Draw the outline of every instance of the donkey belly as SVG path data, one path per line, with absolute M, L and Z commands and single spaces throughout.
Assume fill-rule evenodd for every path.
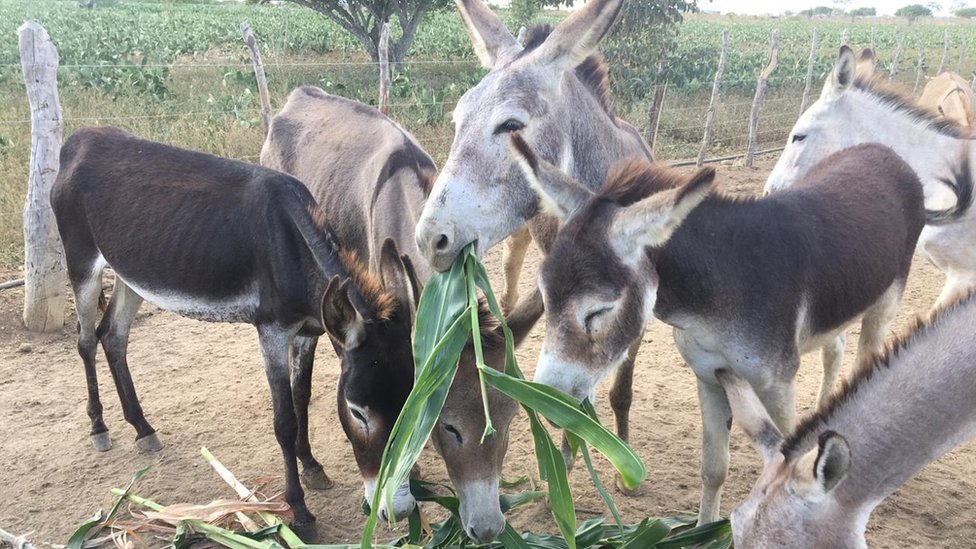
M 259 304 L 258 292 L 254 289 L 228 295 L 211 296 L 201 295 L 194 295 L 181 288 L 168 287 L 165 283 L 144 283 L 116 269 L 116 276 L 145 300 L 162 309 L 196 320 L 215 322 L 254 323 Z

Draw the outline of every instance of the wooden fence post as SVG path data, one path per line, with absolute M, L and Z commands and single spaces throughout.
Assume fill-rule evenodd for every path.
M 918 50 L 918 55 L 916 77 L 915 83 L 913 89 L 913 94 L 916 93 L 922 81 L 924 74 L 924 48 L 920 37 L 917 32 L 915 36 Z
M 758 79 L 756 92 L 750 115 L 750 124 L 749 143 L 744 162 L 745 167 L 752 167 L 758 143 L 758 128 L 760 111 L 764 100 L 767 87 L 767 81 L 769 77 L 775 69 L 778 63 L 779 38 L 780 38 L 779 30 L 772 30 L 770 60 L 767 66 L 760 74 Z
M 966 34 L 962 34 L 961 38 L 960 49 L 956 72 L 961 74 L 963 70 L 965 59 L 967 53 L 968 47 L 968 40 Z
M 23 317 L 26 328 L 32 331 L 48 332 L 61 330 L 64 323 L 67 279 L 63 248 L 49 199 L 50 191 L 59 170 L 62 133 L 62 116 L 57 87 L 58 53 L 46 30 L 34 21 L 27 21 L 18 30 L 21 62 L 31 113 L 31 147 L 27 198 L 23 212 L 24 240 L 25 299 Z
M 896 49 L 889 74 L 889 80 L 893 80 L 898 72 L 898 67 L 903 53 L 904 43 L 902 31 L 899 27 L 896 31 Z
M 649 148 L 653 153 L 661 115 L 667 84 L 659 84 L 654 86 L 654 94 L 653 99 L 648 116 L 648 125 L 644 135 Z
M 527 28 L 525 26 L 521 26 L 519 30 L 516 38 L 519 43 L 520 44 L 524 46 L 524 40 L 527 32 Z
M 257 42 L 252 33 L 249 25 L 247 21 L 242 21 L 240 28 L 244 42 L 250 53 L 253 69 L 255 73 L 259 95 L 260 103 L 260 110 L 266 135 L 269 130 L 271 118 L 271 109 L 270 100 L 264 68 Z
M 810 92 L 811 90 L 814 73 L 819 36 L 817 28 L 813 28 L 812 42 L 807 71 L 804 90 L 802 96 L 800 112 L 802 114 L 806 109 L 809 103 Z
M 703 138 L 701 148 L 696 163 L 697 166 L 702 166 L 711 137 L 712 130 L 715 119 L 715 112 L 718 104 L 720 93 L 720 83 L 726 62 L 729 45 L 729 31 L 727 27 L 722 34 L 722 48 L 717 69 L 715 74 L 710 102 L 707 112 Z
M 870 49 L 874 52 L 876 53 L 876 28 L 872 26 L 871 30 L 870 45 Z
M 381 31 L 378 48 L 379 70 L 380 75 L 379 90 L 379 110 L 384 114 L 388 114 L 389 102 L 389 92 L 391 83 L 390 79 L 389 60 L 389 27 L 388 23 L 384 22 Z
M 950 42 L 949 39 L 948 27 L 944 31 L 944 45 L 943 52 L 939 67 L 936 76 L 944 72 L 948 59 L 948 54 Z
M 849 45 L 850 39 L 850 32 L 849 28 L 845 28 L 842 32 L 841 39 L 841 45 Z

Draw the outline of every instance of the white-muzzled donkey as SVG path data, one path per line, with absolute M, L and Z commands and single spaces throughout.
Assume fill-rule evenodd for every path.
M 976 319 L 976 297 L 971 293 L 893 343 L 887 353 L 878 357 L 831 399 L 830 405 L 805 419 L 785 440 L 748 382 L 727 369 L 715 373 L 727 394 L 735 422 L 747 432 L 765 462 L 764 469 L 749 496 L 731 515 L 735 547 L 739 549 L 812 548 L 850 549 L 867 547 L 864 530 L 875 507 L 926 465 L 976 434 L 976 341 L 972 336 Z
M 801 115 L 792 129 L 784 151 L 767 180 L 766 193 L 787 188 L 799 181 L 811 168 L 832 153 L 860 143 L 877 142 L 889 146 L 911 166 L 923 182 L 928 208 L 948 208 L 956 198 L 940 183 L 960 162 L 960 158 L 976 152 L 976 142 L 970 129 L 956 124 L 931 111 L 919 107 L 914 100 L 892 89 L 881 79 L 872 77 L 872 71 L 862 69 L 850 48 L 844 46 L 818 100 Z M 928 226 L 922 231 L 918 246 L 923 255 L 946 274 L 947 280 L 935 306 L 943 306 L 976 286 L 976 212 L 971 210 L 956 223 Z
M 482 0 L 455 0 L 479 61 L 491 71 L 460 99 L 453 113 L 456 132 L 450 154 L 432 189 L 416 228 L 417 245 L 435 270 L 447 270 L 464 247 L 474 241 L 480 255 L 527 224 L 544 254 L 554 238 L 555 222 L 550 216 L 538 216 L 537 200 L 508 151 L 508 135 L 517 131 L 547 160 L 554 163 L 590 189 L 600 188 L 611 165 L 630 156 L 651 160 L 651 153 L 635 129 L 612 114 L 607 68 L 597 47 L 616 19 L 624 0 L 590 0 L 553 29 L 539 27 L 528 30 L 524 47 Z M 639 345 L 639 339 L 618 371 L 610 397 L 620 438 L 629 439 L 628 416 L 632 398 L 633 359 Z M 519 267 L 508 259 L 506 266 L 506 304 L 513 306 Z M 521 250 L 511 254 L 519 264 L 528 239 L 520 238 Z
M 703 427 L 702 495 L 699 524 L 719 519 L 720 495 L 728 467 L 730 408 L 713 372 L 726 367 L 750 382 L 782 431 L 794 424 L 794 377 L 803 354 L 819 347 L 863 314 L 863 337 L 880 350 L 889 321 L 900 301 L 918 235 L 926 221 L 921 185 L 913 171 L 886 146 L 865 144 L 831 156 L 791 190 L 761 198 L 709 195 L 716 172 L 708 167 L 690 176 L 639 161 L 627 163 L 612 172 L 602 190 L 595 194 L 536 156 L 519 136 L 512 136 L 513 152 L 539 196 L 542 207 L 567 219 L 542 266 L 539 282 L 546 308 L 546 333 L 535 379 L 583 399 L 591 396 L 598 381 L 624 358 L 629 342 L 641 336 L 652 314 L 673 327 L 677 348 L 697 376 Z M 958 170 L 956 186 L 971 186 L 967 163 Z M 938 221 L 964 212 L 954 210 L 929 215 Z M 825 371 L 824 386 L 832 387 L 837 373 Z

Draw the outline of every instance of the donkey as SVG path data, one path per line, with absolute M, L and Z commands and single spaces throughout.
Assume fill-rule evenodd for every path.
M 969 83 L 958 74 L 954 72 L 944 72 L 928 81 L 918 101 L 920 107 L 936 112 L 948 120 L 965 127 L 972 128 L 974 124 L 974 107 L 976 107 L 976 97 Z
M 385 247 L 379 262 L 381 277 L 374 276 L 347 250 L 342 250 L 309 191 L 293 177 L 261 167 L 143 140 L 117 128 L 84 128 L 69 136 L 61 150 L 61 168 L 51 192 L 51 202 L 64 246 L 68 274 L 75 294 L 79 329 L 78 349 L 85 367 L 92 443 L 99 452 L 112 448 L 102 414 L 95 367 L 96 343 L 101 342 L 128 422 L 136 429 L 138 449 L 157 452 L 163 445 L 145 417 L 129 373 L 126 352 L 131 325 L 143 300 L 186 317 L 207 321 L 246 322 L 256 326 L 273 403 L 275 434 L 284 456 L 286 495 L 297 526 L 309 526 L 316 520 L 306 505 L 295 458 L 302 462 L 306 486 L 323 489 L 332 483 L 310 450 L 307 413 L 311 390 L 312 361 L 317 337 L 328 332 L 341 358 L 339 417 L 346 417 L 345 403 L 352 402 L 375 415 L 375 428 L 350 437 L 358 459 L 382 449 L 413 382 L 412 370 L 401 367 L 411 361 L 409 303 L 413 303 L 413 283 L 393 243 Z M 115 269 L 116 281 L 107 310 L 95 328 L 104 267 Z
M 828 407 L 808 417 L 784 439 L 783 432 L 769 416 L 750 384 L 731 370 L 719 369 L 715 375 L 727 394 L 733 417 L 750 437 L 764 461 L 764 469 L 747 499 L 732 512 L 731 518 L 735 547 L 744 549 L 765 548 L 827 547 L 843 549 L 866 548 L 865 527 L 875 507 L 928 463 L 976 435 L 976 347 L 971 334 L 976 319 L 976 295 L 970 294 L 893 343 L 888 351 L 836 394 Z
M 375 267 L 376 251 L 385 239 L 392 239 L 405 254 L 406 264 L 416 266 L 417 280 L 415 295 L 420 296 L 420 285 L 428 279 L 431 271 L 417 249 L 413 233 L 437 167 L 408 132 L 374 108 L 347 99 L 330 95 L 318 88 L 307 86 L 293 90 L 282 110 L 273 119 L 261 156 L 262 164 L 291 174 L 303 180 L 326 214 L 343 245 L 349 247 Z M 479 542 L 490 542 L 504 529 L 505 521 L 499 505 L 498 486 L 507 445 L 509 425 L 517 409 L 515 402 L 494 390 L 489 391 L 491 418 L 498 433 L 480 444 L 484 421 L 477 369 L 471 349 L 466 350 L 433 436 L 459 494 L 461 519 L 468 536 Z M 538 294 L 511 312 L 509 322 L 517 341 L 524 337 L 542 314 Z M 500 330 L 488 322 L 481 322 L 488 363 L 501 369 L 504 364 L 504 346 L 499 344 Z M 394 501 L 395 519 L 403 518 L 415 505 L 407 489 Z M 351 424 L 367 430 L 373 421 L 368 410 L 360 410 L 360 415 L 344 419 L 343 425 Z M 365 476 L 367 501 L 372 499 L 378 467 Z M 349 139 L 355 133 L 369 138 Z M 413 361 L 404 364 L 412 373 Z
M 765 187 L 766 193 L 789 187 L 802 178 L 810 169 L 832 153 L 859 143 L 878 142 L 890 147 L 910 165 L 923 182 L 928 207 L 945 208 L 957 198 L 940 183 L 959 161 L 976 150 L 970 130 L 945 119 L 937 113 L 918 107 L 912 99 L 893 90 L 880 80 L 856 69 L 853 51 L 844 46 L 818 100 L 802 114 L 792 129 L 784 151 L 767 180 Z M 928 226 L 922 231 L 918 246 L 923 255 L 946 274 L 947 279 L 935 306 L 942 307 L 976 286 L 976 250 L 972 235 L 976 233 L 976 212 L 970 211 L 955 223 Z
M 899 304 L 918 235 L 926 221 L 921 186 L 913 171 L 887 147 L 863 144 L 829 157 L 790 192 L 775 193 L 763 199 L 710 195 L 716 172 L 707 167 L 689 176 L 634 160 L 613 171 L 601 192 L 593 193 L 535 155 L 523 139 L 512 136 L 514 154 L 540 198 L 541 206 L 566 220 L 541 268 L 539 282 L 546 308 L 546 331 L 535 379 L 580 398 L 590 398 L 599 379 L 623 359 L 629 342 L 640 336 L 652 314 L 673 327 L 678 350 L 697 376 L 703 426 L 702 495 L 699 524 L 718 520 L 721 489 L 727 474 L 730 412 L 726 398 L 713 373 L 727 367 L 750 382 L 780 428 L 787 431 L 794 423 L 794 379 L 802 354 L 818 347 L 863 314 L 865 349 L 881 348 L 888 324 Z M 957 173 L 957 184 L 971 186 L 967 162 Z M 931 212 L 932 220 L 961 215 L 962 211 Z M 825 372 L 824 384 L 833 387 L 835 372 Z
M 446 271 L 463 248 L 474 241 L 479 255 L 528 223 L 534 238 L 545 254 L 555 237 L 555 222 L 550 216 L 538 216 L 537 199 L 506 149 L 508 135 L 517 131 L 546 159 L 558 165 L 590 189 L 599 189 L 613 163 L 634 156 L 652 161 L 651 152 L 633 127 L 613 115 L 608 90 L 608 72 L 597 47 L 619 14 L 623 0 L 590 0 L 551 31 L 546 27 L 536 27 L 527 32 L 524 48 L 482 0 L 455 0 L 478 59 L 490 72 L 460 99 L 453 113 L 456 132 L 448 160 L 435 182 L 416 228 L 417 245 L 435 270 Z M 632 399 L 633 360 L 640 343 L 636 339 L 627 360 L 620 366 L 610 396 L 619 436 L 626 441 L 629 436 L 629 410 Z M 511 296 L 517 285 L 518 269 L 506 264 L 505 296 Z M 521 238 L 522 250 L 508 253 L 519 263 L 528 240 Z

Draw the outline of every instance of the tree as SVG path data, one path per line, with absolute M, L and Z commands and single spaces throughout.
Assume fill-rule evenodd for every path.
M 920 17 L 929 17 L 933 15 L 931 9 L 920 4 L 912 4 L 898 9 L 895 13 L 895 16 L 908 18 L 910 22 L 914 21 Z
M 378 45 L 382 24 L 394 18 L 398 21 L 402 32 L 400 38 L 395 41 L 391 32 L 390 43 L 390 60 L 398 65 L 402 61 L 409 49 L 424 15 L 430 10 L 454 4 L 451 0 L 288 0 L 321 13 L 355 36 L 369 53 L 373 61 L 378 61 Z
M 808 17 L 819 16 L 828 16 L 833 14 L 833 8 L 826 6 L 818 6 L 813 8 L 801 11 L 800 14 Z
M 529 25 L 541 9 L 542 6 L 540 0 L 511 0 L 509 7 L 510 27 L 514 33 L 521 27 Z
M 872 17 L 877 15 L 876 8 L 872 7 L 861 7 L 853 10 L 850 13 L 852 17 Z
M 964 7 L 956 10 L 953 14 L 957 17 L 964 18 L 972 18 L 976 17 L 976 8 L 968 7 Z

